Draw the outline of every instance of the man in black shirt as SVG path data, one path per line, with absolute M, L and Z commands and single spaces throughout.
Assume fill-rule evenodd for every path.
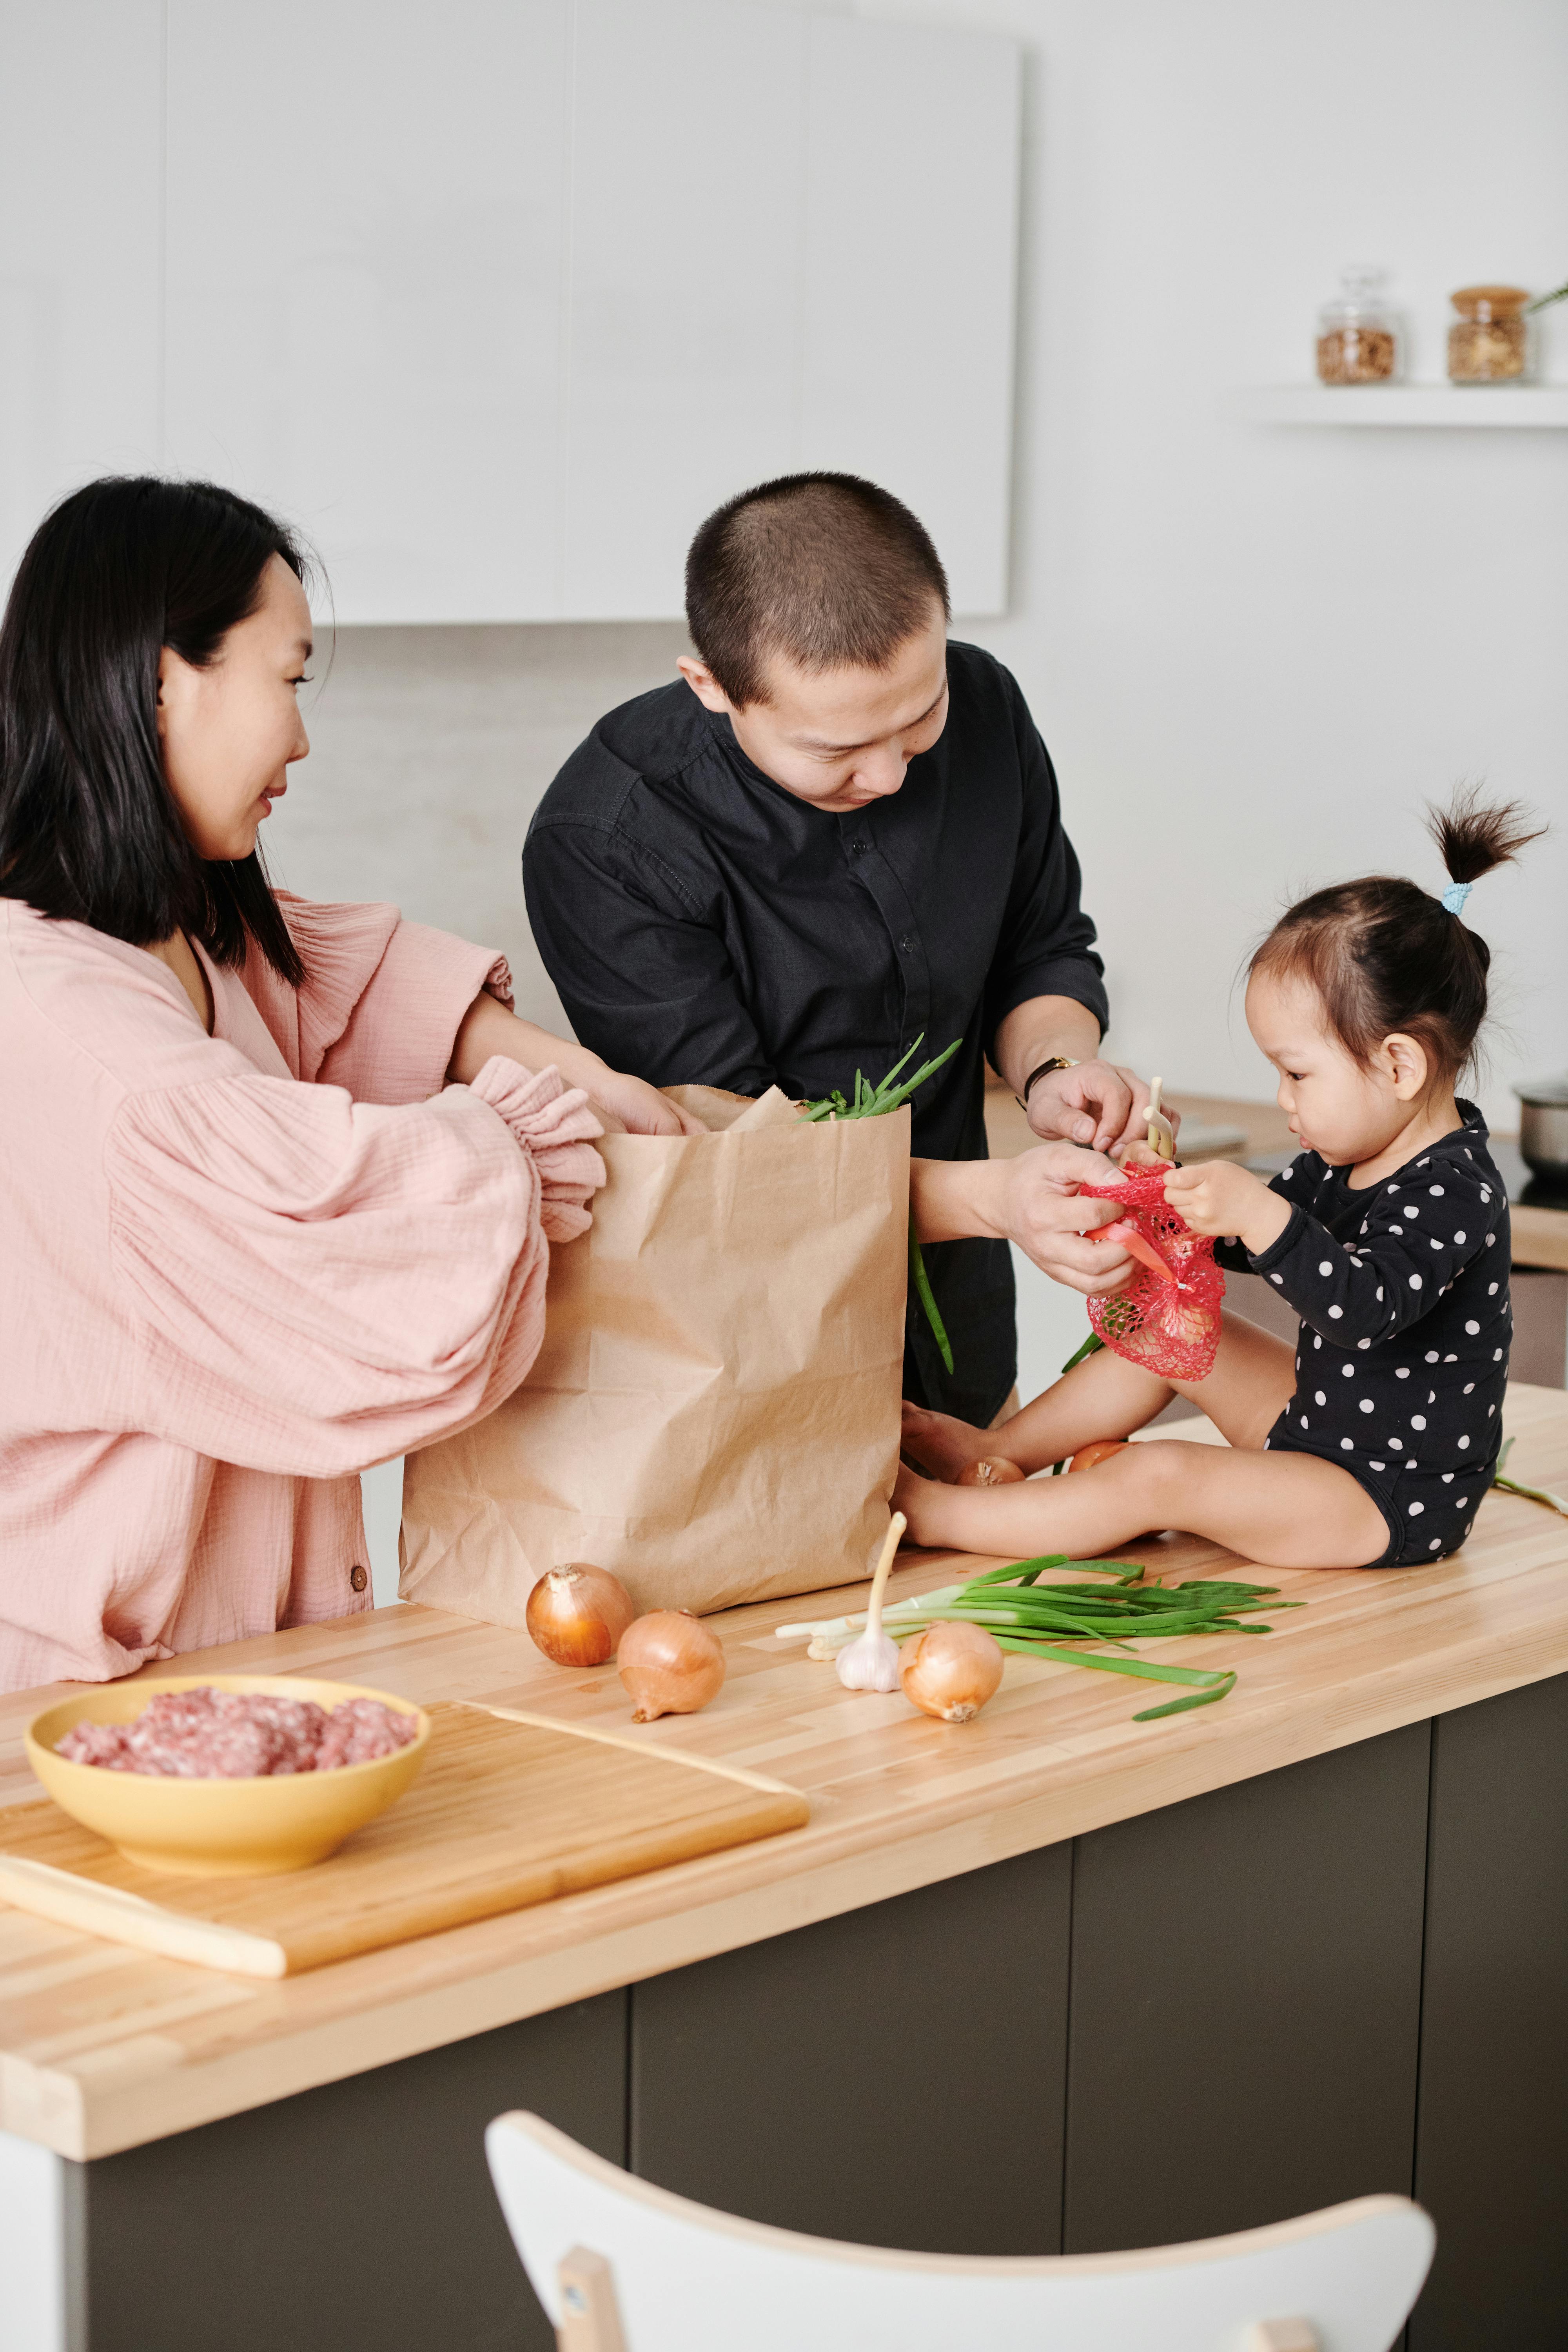
M 1111 1173 L 1075 1144 L 1107 1152 L 1141 1129 L 1147 1091 L 1132 1074 L 1097 1059 L 1107 1000 L 1049 759 L 1015 680 L 990 655 L 947 639 L 947 581 L 929 536 L 899 500 L 852 476 L 805 475 L 762 486 L 723 507 L 699 531 L 688 562 L 688 614 L 697 655 L 679 661 L 682 681 L 643 696 L 604 718 L 552 783 L 530 827 L 523 863 L 528 911 L 541 953 L 582 1042 L 656 1085 L 701 1082 L 755 1096 L 775 1082 L 795 1097 L 851 1089 L 857 1068 L 876 1081 L 923 1034 L 922 1059 L 962 1036 L 962 1049 L 914 1099 L 912 1150 L 934 1160 L 984 1160 L 984 1066 L 987 1053 L 1054 1150 L 1026 1155 L 1005 1211 L 947 1228 L 982 1237 L 941 1241 L 925 1254 L 956 1365 L 948 1377 L 918 1307 L 910 1319 L 906 1392 L 984 1425 L 999 1411 L 1015 1380 L 1014 1290 L 1006 1238 L 1017 1239 L 1046 1272 L 1084 1292 L 1109 1287 L 1126 1275 L 1125 1254 L 1081 1236 L 1113 1212 L 1072 1196 L 1072 1185 Z

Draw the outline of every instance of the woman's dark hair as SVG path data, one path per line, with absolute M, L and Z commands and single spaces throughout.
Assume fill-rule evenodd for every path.
M 1487 1011 L 1489 951 L 1485 941 L 1438 899 L 1405 877 L 1371 876 L 1319 890 L 1291 907 L 1254 952 L 1248 971 L 1308 981 L 1318 992 L 1331 1030 L 1352 1058 L 1365 1066 L 1384 1036 L 1409 1034 L 1425 1046 L 1437 1079 L 1452 1082 L 1470 1058 Z M 1516 802 L 1485 807 L 1474 788 L 1458 792 L 1447 810 L 1429 810 L 1428 824 L 1452 883 L 1472 884 L 1542 834 Z
M 23 556 L 0 625 L 0 895 L 22 899 L 46 916 L 76 920 L 142 948 L 186 930 L 223 966 L 242 963 L 249 939 L 282 978 L 298 985 L 305 970 L 269 885 L 259 848 L 243 861 L 204 861 L 188 840 L 163 772 L 157 722 L 159 657 L 165 646 L 197 668 L 212 663 L 226 633 L 257 609 L 268 562 L 278 555 L 303 580 L 304 556 L 289 530 L 259 508 L 217 485 L 146 478 L 100 478 L 67 498 L 44 519 Z

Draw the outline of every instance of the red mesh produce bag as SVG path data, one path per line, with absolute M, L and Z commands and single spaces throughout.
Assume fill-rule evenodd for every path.
M 1135 1257 L 1135 1273 L 1123 1287 L 1088 1300 L 1090 1326 L 1109 1348 L 1163 1378 L 1191 1381 L 1204 1379 L 1212 1369 L 1219 1339 L 1225 1276 L 1214 1261 L 1212 1238 L 1194 1234 L 1165 1202 L 1163 1169 L 1148 1169 L 1128 1174 L 1115 1186 L 1082 1186 L 1083 1194 L 1123 1204 L 1126 1213 L 1115 1225 L 1097 1228 L 1100 1235 L 1122 1241 Z M 1166 1274 L 1156 1273 L 1146 1258 L 1157 1258 Z

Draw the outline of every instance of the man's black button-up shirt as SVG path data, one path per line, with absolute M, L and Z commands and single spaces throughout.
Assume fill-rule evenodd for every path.
M 741 751 L 727 719 L 709 713 L 683 681 L 653 691 L 608 714 L 562 769 L 535 814 L 522 863 L 534 940 L 580 1039 L 611 1064 L 661 1086 L 701 1082 L 754 1097 L 774 1083 L 797 1098 L 852 1088 L 857 1068 L 876 1081 L 923 1032 L 922 1060 L 962 1035 L 963 1048 L 913 1103 L 913 1151 L 927 1158 L 984 1158 L 984 1058 L 1005 1015 L 1036 995 L 1067 996 L 1107 1020 L 1102 972 L 1050 761 L 1015 679 L 984 650 L 949 646 L 950 712 L 939 742 L 912 761 L 899 793 L 846 814 L 821 811 L 772 782 Z M 928 1266 L 954 1352 L 955 1374 L 947 1379 L 917 1305 L 910 1323 L 909 1393 L 984 1423 L 1001 1407 L 1015 1377 L 1014 1289 L 1006 1244 L 968 1240 L 927 1248 Z

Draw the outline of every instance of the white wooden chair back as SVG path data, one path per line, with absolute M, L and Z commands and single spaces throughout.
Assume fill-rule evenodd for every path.
M 513 2112 L 492 2121 L 486 2137 L 491 2173 L 514 2242 L 564 2352 L 1389 2352 L 1422 2286 L 1435 2247 L 1435 2228 L 1422 2209 L 1397 2195 L 1373 2196 L 1255 2231 L 1194 2243 L 1112 2255 L 988 2258 L 900 2252 L 809 2237 L 731 2217 L 643 2182 L 587 2151 L 538 2117 Z

